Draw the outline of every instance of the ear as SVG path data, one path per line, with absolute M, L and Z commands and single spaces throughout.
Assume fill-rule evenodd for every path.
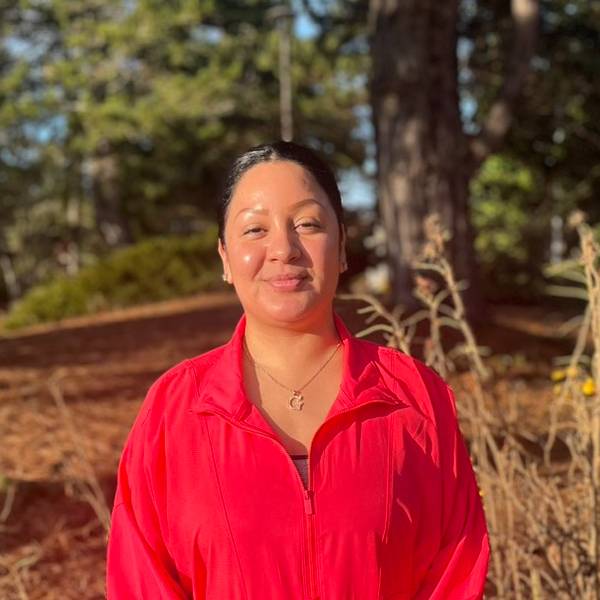
M 340 259 L 340 273 L 345 272 L 348 268 L 347 262 L 346 247 L 346 241 L 347 239 L 345 226 L 342 226 L 341 230 L 339 255 Z
M 231 274 L 228 261 L 227 254 L 225 247 L 221 239 L 219 237 L 218 244 L 218 252 L 222 262 L 223 268 L 223 280 L 230 284 L 232 283 Z

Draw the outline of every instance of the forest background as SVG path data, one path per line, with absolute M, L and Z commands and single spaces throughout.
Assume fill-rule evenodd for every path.
M 397 2 L 396 11 L 366 1 L 297 3 L 289 7 L 297 17 L 277 17 L 273 2 L 109 2 L 54 0 L 2 4 L 0 65 L 0 305 L 6 309 L 34 286 L 78 273 L 118 249 L 162 236 L 204 234 L 208 238 L 223 174 L 233 157 L 252 145 L 281 137 L 280 116 L 281 37 L 291 37 L 291 60 L 283 75 L 289 75 L 294 139 L 320 151 L 339 173 L 352 224 L 353 277 L 372 264 L 387 263 L 393 300 L 410 304 L 411 277 L 408 265 L 422 242 L 421 221 L 426 212 L 437 210 L 453 233 L 453 264 L 485 298 L 539 301 L 543 294 L 542 264 L 566 256 L 576 239 L 562 234 L 565 215 L 575 208 L 585 210 L 593 224 L 600 220 L 600 204 L 597 197 L 600 153 L 598 67 L 600 17 L 594 2 L 553 0 L 502 2 L 449 2 L 443 10 L 434 3 Z M 189 265 L 182 256 L 179 261 L 157 261 L 156 272 L 105 266 L 74 289 L 56 286 L 14 318 L 15 325 L 123 304 L 188 292 Z M 144 280 L 162 271 L 172 285 L 157 280 L 154 292 L 144 281 L 133 283 L 136 271 Z M 153 262 L 158 251 L 146 242 L 136 260 Z M 382 228 L 368 250 L 361 241 L 378 221 Z M 150 297 L 133 290 L 140 285 Z
M 342 281 L 342 291 L 374 294 L 384 302 L 372 311 L 389 322 L 387 342 L 409 352 L 398 316 L 383 307 L 428 308 L 433 329 L 417 352 L 446 376 L 458 372 L 439 344 L 441 322 L 466 335 L 466 373 L 476 380 L 484 371 L 471 330 L 462 319 L 460 289 L 470 321 L 484 325 L 503 307 L 529 307 L 541 320 L 533 329 L 561 330 L 549 315 L 580 313 L 584 343 L 593 322 L 600 348 L 600 295 L 580 260 L 582 239 L 600 238 L 600 7 L 586 0 L 317 1 L 219 0 L 0 0 L 0 438 L 5 440 L 0 455 L 0 595 L 11 598 L 102 597 L 102 576 L 92 562 L 102 559 L 117 457 L 144 390 L 170 363 L 221 341 L 236 314 L 227 307 L 216 251 L 215 208 L 224 173 L 234 157 L 253 145 L 287 136 L 316 149 L 336 170 L 344 197 L 349 238 L 349 271 Z M 486 359 L 498 403 L 471 382 L 463 388 L 478 401 L 459 408 L 482 489 L 500 499 L 491 528 L 496 556 L 487 589 L 489 597 L 600 597 L 600 577 L 595 577 L 600 551 L 600 425 L 589 399 L 599 402 L 600 365 L 592 346 L 576 345 L 576 360 L 552 358 L 571 349 L 529 340 L 540 363 L 532 364 L 506 330 L 486 335 L 507 354 Z M 591 512 L 539 523 L 515 498 L 531 497 L 541 507 L 549 494 L 523 493 L 544 448 L 544 459 L 556 458 L 556 438 L 571 449 L 569 475 L 590 486 L 583 492 Z M 533 400 L 554 393 L 549 371 L 570 364 L 570 376 L 559 369 L 554 381 L 579 381 L 577 424 L 560 428 Z M 414 276 L 422 248 L 438 235 L 424 226 L 433 211 L 447 235 L 443 244 L 455 274 L 450 279 L 441 257 L 429 255 L 435 282 Z M 557 284 L 548 274 L 566 261 L 576 269 Z M 171 317 L 147 304 L 171 299 L 178 307 Z M 509 365 L 520 373 L 508 385 L 503 377 Z M 189 313 L 209 305 L 226 313 Z M 203 322 L 201 338 L 184 339 Z M 113 328 L 110 313 L 127 315 Z M 447 284 L 445 298 L 428 295 Z M 526 419 L 516 408 L 523 392 Z M 593 432 L 582 434 L 585 423 L 595 423 Z M 440 303 L 450 302 L 439 322 Z M 141 304 L 137 313 L 117 312 Z M 494 405 L 503 418 L 482 408 Z M 65 320 L 88 315 L 89 321 Z

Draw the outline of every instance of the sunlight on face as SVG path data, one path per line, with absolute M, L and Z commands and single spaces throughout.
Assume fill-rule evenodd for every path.
M 336 215 L 326 194 L 309 171 L 292 161 L 274 161 L 258 164 L 247 171 L 238 182 L 228 209 L 224 230 L 225 245 L 219 244 L 219 253 L 222 259 L 225 272 L 229 274 L 246 314 L 255 319 L 273 324 L 287 324 L 313 323 L 329 318 L 342 264 L 344 260 L 342 240 Z

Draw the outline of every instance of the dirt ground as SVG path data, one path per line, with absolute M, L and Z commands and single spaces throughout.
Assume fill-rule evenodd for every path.
M 117 462 L 126 436 L 148 387 L 161 373 L 178 362 L 226 342 L 242 311 L 232 294 L 210 294 L 109 313 L 89 318 L 73 319 L 58 325 L 40 326 L 0 338 L 0 597 L 4 600 L 67 599 L 92 600 L 104 597 L 104 561 L 106 534 L 100 521 L 113 504 Z M 552 395 L 552 387 L 548 377 L 553 357 L 570 352 L 571 341 L 557 338 L 557 326 L 566 320 L 566 315 L 546 309 L 503 306 L 492 308 L 476 332 L 478 342 L 492 349 L 498 370 L 509 364 L 511 376 L 499 376 L 496 383 L 501 394 L 518 393 L 533 409 Z M 354 332 L 361 328 L 362 320 L 351 303 L 341 302 L 335 307 Z

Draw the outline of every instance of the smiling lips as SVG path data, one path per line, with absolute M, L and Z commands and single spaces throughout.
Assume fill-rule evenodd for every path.
M 288 275 L 281 275 L 270 278 L 267 281 L 273 288 L 279 291 L 294 291 L 301 286 L 303 282 L 308 276 L 301 274 L 292 275 L 294 274 L 290 274 Z

